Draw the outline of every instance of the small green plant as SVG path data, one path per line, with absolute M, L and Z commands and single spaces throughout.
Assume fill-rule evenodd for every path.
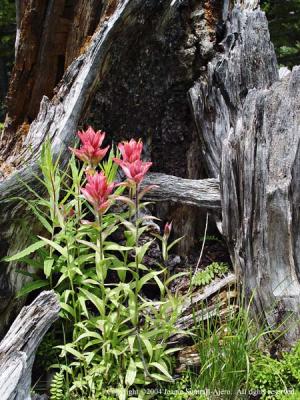
M 200 237 L 200 241 L 203 242 L 222 242 L 221 239 L 213 235 L 208 235 Z
M 65 392 L 64 375 L 62 371 L 59 371 L 55 373 L 52 379 L 51 385 L 50 392 L 51 395 L 50 400 L 64 400 L 65 398 Z
M 217 276 L 221 276 L 227 273 L 229 269 L 228 265 L 224 263 L 213 262 L 213 263 L 209 265 L 203 270 L 199 271 L 193 276 L 192 281 L 192 286 L 204 286 L 208 284 Z
M 281 396 L 280 400 L 299 400 L 300 398 L 300 391 L 292 389 L 290 392 L 291 393 L 286 393 L 282 394 L 282 398 Z
M 284 352 L 281 359 L 275 359 L 268 355 L 259 354 L 254 360 L 251 365 L 251 372 L 249 382 L 249 386 L 251 390 L 260 392 L 262 400 L 280 400 L 298 398 L 294 392 L 295 391 L 300 391 L 300 342 L 289 352 Z
M 248 383 L 251 367 L 250 360 L 255 358 L 258 353 L 258 345 L 261 341 L 263 337 L 267 339 L 270 331 L 257 328 L 256 324 L 249 314 L 249 306 L 246 309 L 243 304 L 231 304 L 229 300 L 225 310 L 220 307 L 215 309 L 215 317 L 212 316 L 204 322 L 198 322 L 196 311 L 195 313 L 193 335 L 194 341 L 198 350 L 200 369 L 193 376 L 194 385 L 199 388 L 206 389 L 209 391 L 209 399 L 238 400 L 243 398 L 244 393 L 248 388 Z M 203 317 L 200 319 L 205 319 L 209 305 L 203 304 Z M 227 297 L 230 298 L 230 291 Z

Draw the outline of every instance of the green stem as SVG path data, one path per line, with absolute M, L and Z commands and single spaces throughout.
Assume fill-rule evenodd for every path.
M 100 261 L 104 261 L 103 241 L 102 232 L 102 226 L 103 220 L 101 211 L 96 214 L 97 218 L 99 227 L 99 245 L 100 257 Z M 104 310 L 105 308 L 105 303 L 106 295 L 104 281 L 104 276 L 102 271 L 101 278 L 100 287 L 102 294 L 102 299 L 104 303 Z M 105 342 L 106 340 L 106 332 L 105 325 L 104 323 L 103 332 L 103 336 Z M 105 361 L 106 357 L 107 351 L 105 350 L 104 359 Z M 101 272 L 102 270 L 102 264 L 101 266 Z
M 56 195 L 54 181 L 55 177 L 54 180 L 51 171 L 50 173 L 50 177 L 51 191 L 49 192 L 50 198 L 50 208 L 51 206 L 51 194 L 52 196 L 53 201 L 52 218 L 52 226 L 51 239 L 53 242 L 55 233 L 54 234 L 55 226 L 54 228 L 55 223 L 56 213 L 57 210 L 56 205 Z M 52 290 L 53 286 L 53 282 L 52 273 L 51 271 L 50 278 L 50 287 Z M 53 256 L 53 249 L 54 248 L 50 247 L 50 258 L 54 257 Z M 51 214 L 51 209 L 50 212 Z
M 69 393 L 70 385 L 69 377 L 69 373 L 70 372 L 66 371 L 66 379 L 67 393 Z M 63 322 L 62 323 L 62 329 L 64 345 L 68 344 L 67 343 L 66 338 L 66 334 Z M 68 366 L 69 366 L 69 364 L 68 359 L 66 353 L 64 357 L 65 359 L 65 365 Z
M 131 187 L 129 189 L 129 196 L 130 200 L 133 200 L 133 191 Z M 131 221 L 131 215 L 132 217 L 131 212 L 132 210 L 130 206 L 129 208 L 129 221 Z
M 139 316 L 138 297 L 138 293 L 139 271 L 139 263 L 137 251 L 139 243 L 139 207 L 138 188 L 139 190 L 138 184 L 136 184 L 135 191 L 135 225 L 136 229 L 135 252 L 135 266 L 136 270 L 135 285 L 135 305 L 136 327 L 136 333 L 138 349 L 139 353 L 144 369 L 144 374 L 146 378 L 150 376 L 145 358 L 144 357 L 140 335 L 140 323 Z
M 135 246 L 135 274 L 136 272 L 135 281 L 135 303 L 136 323 L 136 327 L 138 331 L 139 329 L 139 319 L 138 300 L 138 292 L 139 272 L 139 263 L 137 251 L 139 242 L 138 232 L 139 230 L 139 221 L 138 223 L 139 215 L 139 211 L 138 190 L 138 186 L 136 183 L 135 192 L 135 225 L 136 229 Z
M 99 230 L 99 239 L 100 255 L 100 260 L 102 261 L 104 259 L 103 252 L 103 246 L 102 229 L 102 214 L 100 213 L 98 213 Z
M 53 269 L 51 267 L 51 273 L 50 271 L 49 279 L 50 289 L 53 289 L 53 280 L 52 273 Z M 52 224 L 51 240 L 53 243 L 54 239 L 54 224 Z M 50 246 L 49 252 L 49 256 L 52 260 L 53 256 L 53 250 L 52 246 Z
M 69 251 L 69 246 L 68 239 L 66 240 L 67 256 L 67 262 L 68 276 L 70 284 L 72 296 L 72 306 L 74 310 L 74 317 L 75 326 L 78 322 L 77 313 L 77 309 L 75 297 L 75 289 L 73 279 L 71 272 L 71 267 Z M 65 231 L 65 234 L 67 237 L 66 233 Z M 74 341 L 74 336 L 73 339 Z M 74 330 L 75 332 L 75 329 Z
M 102 230 L 102 226 L 103 220 L 101 212 L 96 212 L 96 218 L 98 222 L 99 232 L 99 247 L 100 261 L 101 263 L 104 259 L 103 243 Z M 105 299 L 105 295 L 104 278 L 102 266 L 102 264 L 100 269 L 101 271 L 101 279 L 100 286 L 103 300 Z
M 80 185 L 78 185 L 77 192 L 77 214 L 78 212 L 77 217 L 77 225 L 80 226 L 81 214 L 81 210 L 80 193 Z

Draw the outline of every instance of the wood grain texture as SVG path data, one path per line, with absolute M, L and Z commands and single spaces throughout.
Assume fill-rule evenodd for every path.
M 222 214 L 222 231 L 227 241 L 237 276 L 243 282 L 245 294 L 249 300 L 254 291 L 253 307 L 258 320 L 266 322 L 271 326 L 279 324 L 288 316 L 294 315 L 292 319 L 298 320 L 300 315 L 299 286 L 300 239 L 299 208 L 300 189 L 299 185 L 300 143 L 299 123 L 300 119 L 300 94 L 299 67 L 294 68 L 293 73 L 282 72 L 280 81 L 274 50 L 269 37 L 267 21 L 263 12 L 258 8 L 255 1 L 241 1 L 232 11 L 226 23 L 227 36 L 220 44 L 224 52 L 216 56 L 208 66 L 207 77 L 199 80 L 189 92 L 196 125 L 203 144 L 203 156 L 206 161 L 210 177 L 220 177 Z M 290 344 L 300 336 L 299 325 L 289 322 L 291 326 L 286 338 Z
M 248 91 L 255 88 L 259 89 L 267 88 L 278 79 L 278 70 L 274 48 L 270 40 L 267 20 L 264 13 L 258 9 L 252 10 L 249 3 L 246 8 L 240 7 L 235 7 L 223 23 L 223 28 L 226 32 L 226 36 L 219 44 L 220 51 L 208 65 L 206 74 L 199 79 L 189 91 L 191 107 L 202 145 L 202 153 L 210 177 L 218 177 L 220 173 L 220 166 L 223 141 L 227 138 L 237 119 L 237 112 L 241 109 Z
M 229 315 L 237 309 L 236 301 L 238 296 L 237 288 L 238 284 L 236 275 L 234 273 L 230 273 L 226 276 L 221 278 L 217 278 L 204 288 L 199 288 L 192 293 L 189 298 L 186 299 L 181 309 L 181 314 L 175 324 L 176 328 L 182 331 L 182 332 L 171 337 L 169 342 L 175 343 L 183 341 L 188 337 L 189 331 L 195 324 L 195 322 L 201 324 L 201 322 L 206 321 L 214 317 L 221 318 Z
M 262 319 L 266 319 L 271 326 L 280 322 L 293 313 L 293 319 L 286 321 L 290 328 L 287 335 L 289 341 L 298 340 L 300 333 L 299 324 L 295 322 L 300 316 L 300 217 L 299 209 L 300 199 L 300 68 L 296 66 L 290 74 L 266 90 L 254 90 L 249 93 L 238 118 L 234 133 L 225 141 L 222 160 L 222 179 L 221 186 L 223 210 L 223 229 L 231 250 L 237 273 L 241 276 L 248 295 L 255 290 L 255 306 Z
M 191 205 L 202 208 L 220 210 L 221 203 L 220 194 L 219 183 L 217 179 L 208 179 L 198 180 L 186 179 L 170 175 L 159 173 L 149 173 L 142 183 L 142 187 L 145 187 L 149 185 L 154 185 L 158 186 L 154 188 L 145 195 L 146 199 L 159 202 L 164 201 L 169 201 L 182 204 Z
M 1 400 L 26 400 L 30 399 L 31 380 L 32 367 L 37 349 L 45 334 L 51 325 L 58 317 L 59 309 L 60 309 L 57 297 L 52 290 L 47 292 L 43 292 L 33 301 L 31 305 L 23 308 L 6 335 L 0 344 L 0 396 Z

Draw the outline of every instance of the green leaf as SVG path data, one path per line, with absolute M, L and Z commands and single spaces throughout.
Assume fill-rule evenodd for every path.
M 162 295 L 163 295 L 165 291 L 165 287 L 164 285 L 157 275 L 155 275 L 154 278 L 159 288 Z
M 164 375 L 163 375 L 156 373 L 151 373 L 150 376 L 155 379 L 153 380 L 158 380 L 166 382 L 173 382 L 173 377 L 172 379 L 168 378 Z
M 49 285 L 48 281 L 44 280 L 38 280 L 36 281 L 27 283 L 24 286 L 21 290 L 17 292 L 17 296 L 15 297 L 19 298 L 24 296 L 30 293 L 35 290 L 39 289 L 43 287 L 49 286 Z
M 118 243 L 113 243 L 109 242 L 105 247 L 105 250 L 110 251 L 120 251 L 120 252 L 132 250 L 133 248 L 134 247 L 123 246 L 116 244 Z
M 153 348 L 151 342 L 146 338 L 141 335 L 140 334 L 141 339 L 145 346 L 150 357 L 150 361 L 152 359 L 153 353 Z
M 93 253 L 89 254 L 85 254 L 81 255 L 76 258 L 76 264 L 79 266 L 83 265 L 81 264 L 86 264 L 94 262 L 95 258 L 95 254 Z
M 133 353 L 134 345 L 134 344 L 136 337 L 135 335 L 130 335 L 132 336 L 128 336 L 128 342 L 131 353 Z
M 153 240 L 152 240 L 148 242 L 147 242 L 142 246 L 136 248 L 136 255 L 138 259 L 138 263 L 140 263 L 142 262 L 145 255 L 149 248 L 153 242 Z
M 85 298 L 93 303 L 100 313 L 102 315 L 106 314 L 105 313 L 105 310 L 103 300 L 98 297 L 92 293 L 85 289 L 81 288 L 80 287 L 80 291 L 84 294 Z
M 171 375 L 169 373 L 166 367 L 160 363 L 156 362 L 153 362 L 148 365 L 156 368 L 165 375 L 165 377 L 169 379 L 171 381 L 173 381 L 173 379 Z
M 85 245 L 88 247 L 89 247 L 95 251 L 95 252 L 99 253 L 100 251 L 99 247 L 93 243 L 89 242 L 85 240 L 83 240 L 77 239 L 77 242 Z
M 54 261 L 54 259 L 53 258 L 49 258 L 44 261 L 44 273 L 47 279 L 51 274 Z
M 43 270 L 43 263 L 39 259 L 35 259 L 27 257 L 23 257 L 22 259 L 22 263 L 24 263 L 30 266 L 35 269 L 42 270 Z
M 137 291 L 139 292 L 142 288 L 149 280 L 154 279 L 157 275 L 161 274 L 161 271 L 151 271 L 145 275 L 140 279 L 139 280 L 137 284 Z
M 183 235 L 182 237 L 178 238 L 175 240 L 167 247 L 168 251 L 170 251 L 173 247 L 174 246 L 181 240 L 185 237 Z
M 113 224 L 112 225 L 105 229 L 102 233 L 103 242 L 104 241 L 105 241 L 109 235 L 110 236 L 113 233 L 118 229 L 118 226 Z
M 79 303 L 82 309 L 83 314 L 88 318 L 89 318 L 89 315 L 85 302 L 86 299 L 83 296 L 79 295 L 78 298 Z
M 126 373 L 125 380 L 125 385 L 129 387 L 133 385 L 136 377 L 137 370 L 136 365 L 132 358 L 130 358 L 130 361 L 129 366 Z
M 76 315 L 74 309 L 69 305 L 63 302 L 60 303 L 61 308 L 67 312 L 74 318 L 76 317 Z
M 85 357 L 78 351 L 71 346 L 71 344 L 65 344 L 67 345 L 56 346 L 56 347 L 61 349 L 65 352 L 67 352 L 73 355 L 80 360 L 83 361 L 85 360 Z
M 168 286 L 171 282 L 180 277 L 184 276 L 188 276 L 190 274 L 187 272 L 182 272 L 175 274 L 171 276 L 166 280 L 165 285 Z
M 50 224 L 47 220 L 42 214 L 37 207 L 32 206 L 30 203 L 28 203 L 30 208 L 34 214 L 41 223 L 50 234 L 52 234 L 52 228 Z
M 28 255 L 33 253 L 37 250 L 46 245 L 43 240 L 40 240 L 27 247 L 27 248 L 16 254 L 12 256 L 6 257 L 2 260 L 7 262 L 16 261 L 21 259 L 24 257 L 28 256 Z
M 55 284 L 55 288 L 59 287 L 59 286 L 64 280 L 68 278 L 68 276 L 67 272 L 64 272 L 60 277 L 56 285 Z
M 164 351 L 165 356 L 166 355 L 170 354 L 175 353 L 183 349 L 182 347 L 173 347 L 175 348 L 170 348 Z
M 38 237 L 43 241 L 52 247 L 56 250 L 62 255 L 66 258 L 68 258 L 68 252 L 66 248 L 64 248 L 57 243 L 53 241 L 43 237 L 39 236 Z
M 79 336 L 76 340 L 77 343 L 79 341 L 86 338 L 90 338 L 92 337 L 99 340 L 100 341 L 104 340 L 103 339 L 101 335 L 99 333 L 91 331 L 88 331 L 84 333 Z

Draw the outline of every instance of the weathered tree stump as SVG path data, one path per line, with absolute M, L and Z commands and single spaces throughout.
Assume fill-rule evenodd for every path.
M 265 322 L 272 323 L 291 312 L 299 317 L 299 259 L 300 255 L 299 234 L 299 115 L 299 69 L 295 68 L 293 72 L 280 81 L 275 54 L 269 37 L 267 21 L 256 0 L 240 0 L 235 2 L 160 0 L 105 0 L 98 2 L 78 1 L 73 9 L 59 11 L 59 1 L 52 1 L 44 15 L 45 34 L 41 39 L 41 47 L 37 42 L 36 32 L 31 32 L 30 19 L 41 6 L 39 0 L 31 0 L 19 11 L 20 19 L 16 61 L 29 55 L 33 65 L 27 65 L 29 98 L 32 93 L 38 94 L 28 102 L 19 92 L 24 85 L 20 64 L 16 66 L 11 84 L 8 118 L 2 138 L 2 181 L 0 185 L 0 228 L 1 256 L 14 253 L 27 244 L 28 226 L 22 227 L 20 221 L 29 215 L 19 202 L 9 202 L 10 196 L 30 197 L 30 192 L 20 183 L 20 179 L 40 190 L 34 175 L 38 170 L 36 162 L 43 141 L 48 136 L 52 142 L 54 155 L 63 154 L 62 166 L 67 159 L 67 148 L 74 138 L 74 132 L 79 123 L 89 122 L 111 133 L 111 139 L 118 140 L 134 136 L 143 138 L 154 163 L 154 171 L 194 180 L 212 178 L 220 180 L 223 223 L 222 231 L 227 241 L 236 273 L 243 282 L 247 295 L 256 289 L 254 304 Z M 19 305 L 13 302 L 14 294 L 25 281 L 15 273 L 15 265 L 0 265 L 0 321 L 3 331 Z M 184 243 L 186 252 L 203 223 L 203 214 L 189 204 L 183 204 L 175 216 L 187 238 Z M 57 48 L 55 69 L 42 69 L 52 46 Z M 56 35 L 57 19 L 65 16 L 68 21 L 59 40 Z M 210 203 L 194 193 L 190 201 L 208 207 Z M 160 195 L 178 201 L 173 189 L 168 194 L 161 190 Z M 18 111 L 13 94 L 21 96 L 22 112 Z M 82 33 L 78 32 L 85 18 L 88 28 Z M 37 83 L 34 77 L 42 71 L 43 79 Z M 295 339 L 299 335 L 295 328 L 289 340 Z M 62 76 L 51 100 L 53 87 Z M 88 4 L 89 13 L 81 13 Z M 39 111 L 37 105 L 42 98 Z
M 261 320 L 267 320 L 270 326 L 278 325 L 290 316 L 286 323 L 288 340 L 293 342 L 300 337 L 300 218 L 299 208 L 300 196 L 300 68 L 296 67 L 286 78 L 272 86 L 267 90 L 254 90 L 249 93 L 239 116 L 235 130 L 224 143 L 222 162 L 222 182 L 223 224 L 224 234 L 228 241 L 236 271 L 241 278 L 248 297 L 254 292 L 254 304 Z
M 258 318 L 272 326 L 280 323 L 292 313 L 297 322 L 300 316 L 300 276 L 299 272 L 300 246 L 299 202 L 300 192 L 299 180 L 300 158 L 299 150 L 300 142 L 300 131 L 299 127 L 300 113 L 300 72 L 297 66 L 290 74 L 285 71 L 284 76 L 280 82 L 273 47 L 270 42 L 266 18 L 254 2 L 243 2 L 234 8 L 226 24 L 227 34 L 221 45 L 225 52 L 216 56 L 209 64 L 206 78 L 198 81 L 190 91 L 191 104 L 199 134 L 203 141 L 203 157 L 206 161 L 210 176 L 220 177 L 222 214 L 222 232 L 227 241 L 236 273 L 241 280 L 248 299 L 254 294 L 253 304 Z M 287 337 L 290 343 L 298 339 L 300 335 L 299 322 L 292 325 L 290 319 L 287 325 L 291 325 Z

